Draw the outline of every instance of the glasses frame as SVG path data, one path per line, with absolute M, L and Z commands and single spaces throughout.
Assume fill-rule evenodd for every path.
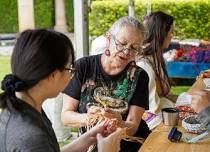
M 121 52 L 125 52 L 123 51 L 127 50 L 136 54 L 136 55 L 141 54 L 142 50 L 142 46 L 141 48 L 140 45 L 138 49 L 129 47 L 128 48 L 126 43 L 126 45 L 121 43 L 119 40 L 118 41 L 114 35 L 112 35 L 114 43 L 115 43 L 115 48 L 116 46 L 117 51 Z
M 71 76 L 69 77 L 73 78 L 73 77 L 77 71 L 73 66 L 72 64 L 68 67 L 70 68 L 66 67 L 63 69 L 69 72 Z

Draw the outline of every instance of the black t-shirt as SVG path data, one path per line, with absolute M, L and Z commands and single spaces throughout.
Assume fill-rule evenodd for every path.
M 119 74 L 115 75 L 110 75 L 106 74 L 102 67 L 100 59 L 101 59 L 101 55 L 94 55 L 96 56 L 91 56 L 82 58 L 76 61 L 76 68 L 78 71 L 64 91 L 64 93 L 80 101 L 81 97 L 81 93 L 86 86 L 91 84 L 96 83 L 95 81 L 97 78 L 102 81 L 103 81 L 103 85 L 114 87 L 114 84 L 115 86 L 117 82 L 122 81 L 126 76 L 129 65 L 121 72 Z M 134 105 L 145 108 L 145 110 L 148 110 L 148 83 L 149 79 L 147 74 L 142 68 L 138 67 L 136 68 L 140 71 L 135 89 L 132 97 L 130 101 L 130 105 Z
M 100 106 L 104 107 L 105 106 L 113 110 L 121 113 L 123 117 L 123 120 L 126 120 L 128 113 L 130 105 L 135 105 L 143 108 L 146 110 L 149 108 L 148 103 L 149 98 L 148 95 L 148 83 L 149 79 L 147 73 L 141 68 L 136 66 L 133 62 L 129 63 L 123 71 L 116 75 L 108 75 L 103 69 L 101 62 L 101 55 L 96 55 L 94 56 L 84 57 L 76 61 L 76 66 L 77 72 L 64 91 L 64 93 L 80 101 L 78 109 L 78 112 L 82 113 L 86 113 L 89 106 L 94 105 Z M 149 130 L 145 122 L 142 120 L 138 130 L 135 136 L 140 136 L 145 138 L 149 135 Z
M 60 152 L 59 146 L 54 132 L 50 121 L 46 116 L 44 112 L 40 113 L 26 103 L 18 99 L 21 104 L 22 110 L 19 112 L 13 111 L 9 111 L 6 109 L 2 110 L 0 114 L 0 151 L 3 152 L 56 152 Z

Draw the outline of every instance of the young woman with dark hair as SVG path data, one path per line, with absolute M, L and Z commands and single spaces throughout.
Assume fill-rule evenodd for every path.
M 38 30 L 28 30 L 23 32 L 17 40 L 12 56 L 11 61 L 12 74 L 6 75 L 2 82 L 1 87 L 4 92 L 0 94 L 0 106 L 1 110 L 0 115 L 0 152 L 14 152 L 16 151 L 21 152 L 29 151 L 32 152 L 59 152 L 59 146 L 50 122 L 42 109 L 42 103 L 48 98 L 57 96 L 66 86 L 75 73 L 74 64 L 74 53 L 71 41 L 63 34 L 53 31 L 42 29 Z M 96 143 L 96 137 L 97 133 L 104 133 L 107 122 L 103 122 L 79 138 L 69 145 L 66 146 L 62 151 L 73 151 L 77 152 L 86 150 L 91 144 Z M 122 131 L 118 130 L 111 136 L 104 138 L 100 136 L 100 144 L 99 148 L 102 152 L 104 147 L 108 146 L 102 143 L 106 140 L 111 140 L 118 138 Z
M 172 101 L 176 99 L 172 97 L 169 93 L 171 87 L 169 78 L 166 69 L 166 65 L 163 57 L 164 49 L 168 48 L 168 47 L 173 36 L 173 21 L 174 21 L 173 17 L 163 12 L 159 11 L 158 12 L 154 12 L 149 15 L 146 20 L 145 24 L 146 30 L 147 28 L 146 36 L 144 42 L 143 57 L 138 60 L 137 65 L 141 67 L 146 70 L 149 76 L 149 111 L 153 113 L 159 113 L 162 108 L 165 107 L 170 107 L 174 105 Z

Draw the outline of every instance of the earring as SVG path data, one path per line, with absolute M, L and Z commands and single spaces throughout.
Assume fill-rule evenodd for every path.
M 109 49 L 106 49 L 105 51 L 105 55 L 108 56 L 110 56 L 110 52 Z
M 136 62 L 134 61 L 132 61 L 130 65 L 133 67 L 136 67 Z

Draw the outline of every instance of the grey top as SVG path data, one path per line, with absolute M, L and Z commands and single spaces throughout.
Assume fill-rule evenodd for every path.
M 21 106 L 22 108 L 21 112 L 10 111 L 6 109 L 3 110 L 0 114 L 0 152 L 59 152 L 59 146 L 56 137 L 52 128 L 51 123 L 47 117 L 46 116 L 44 112 L 40 113 L 33 108 L 29 105 L 24 102 L 23 101 Z
M 199 113 L 198 118 L 199 118 L 201 123 L 205 126 L 206 126 L 209 131 L 210 131 L 210 106 L 204 109 L 204 110 Z

